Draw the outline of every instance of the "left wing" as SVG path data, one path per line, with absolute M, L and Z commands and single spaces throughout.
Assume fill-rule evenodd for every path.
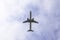
M 38 23 L 37 21 L 33 21 L 31 22 Z

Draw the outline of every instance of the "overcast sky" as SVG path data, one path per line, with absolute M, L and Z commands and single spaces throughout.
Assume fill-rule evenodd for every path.
M 0 0 L 0 40 L 60 40 L 60 1 L 58 0 Z M 35 20 L 39 22 L 39 24 L 35 24 L 34 22 L 32 25 L 32 29 L 35 31 L 33 32 L 27 32 L 27 31 L 29 28 L 29 23 L 23 24 L 25 23 L 21 23 L 26 20 L 27 20 L 28 17 L 29 19 L 29 12 L 32 11 L 32 19 L 34 17 Z

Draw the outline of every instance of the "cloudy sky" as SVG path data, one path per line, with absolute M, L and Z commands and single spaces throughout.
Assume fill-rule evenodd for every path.
M 60 40 L 60 1 L 58 0 L 0 0 L 0 40 Z M 25 21 L 28 17 L 29 19 L 29 12 L 32 11 L 32 19 L 34 17 L 35 20 L 39 22 L 39 24 L 35 24 L 34 22 L 32 25 L 32 29 L 35 31 L 33 32 L 27 32 L 27 31 L 29 28 L 29 23 L 24 24 L 24 23 L 21 22 Z

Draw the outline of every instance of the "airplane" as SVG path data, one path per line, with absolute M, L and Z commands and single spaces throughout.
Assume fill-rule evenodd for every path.
M 28 19 L 22 23 L 30 23 L 30 29 L 27 31 L 32 31 L 33 33 L 32 27 L 32 23 L 39 23 L 33 19 L 35 18 L 32 18 L 32 12 L 30 10 L 30 18 L 26 18 Z

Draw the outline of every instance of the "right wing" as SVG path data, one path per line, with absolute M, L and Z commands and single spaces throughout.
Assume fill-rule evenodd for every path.
M 26 21 L 22 22 L 24 23 L 29 22 L 27 19 Z

